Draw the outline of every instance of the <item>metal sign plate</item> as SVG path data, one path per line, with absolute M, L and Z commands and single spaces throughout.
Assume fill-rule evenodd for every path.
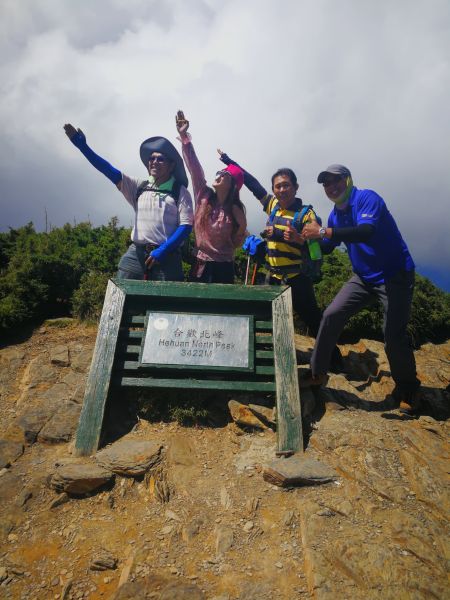
M 146 330 L 142 348 L 140 361 L 142 365 L 174 365 L 194 367 L 220 367 L 249 369 L 254 367 L 250 358 L 250 335 L 252 329 L 249 316 L 234 316 L 207 314 L 148 312 Z

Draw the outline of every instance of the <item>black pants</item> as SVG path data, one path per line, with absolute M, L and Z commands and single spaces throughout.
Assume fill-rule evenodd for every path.
M 291 287 L 293 306 L 294 310 L 300 318 L 306 325 L 311 336 L 316 337 L 319 329 L 321 318 L 321 311 L 317 303 L 313 286 L 311 279 L 304 274 L 301 274 L 286 280 L 285 284 Z M 271 285 L 281 285 L 283 281 L 270 275 L 268 282 Z
M 204 261 L 196 259 L 189 276 L 189 281 L 201 283 L 213 283 L 234 284 L 234 262 L 228 262 Z

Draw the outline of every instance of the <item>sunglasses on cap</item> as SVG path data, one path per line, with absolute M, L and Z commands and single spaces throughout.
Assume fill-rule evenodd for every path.
M 156 156 L 151 156 L 149 159 L 149 163 L 153 163 L 155 162 L 161 164 L 168 162 L 168 158 L 163 155 L 160 155 Z

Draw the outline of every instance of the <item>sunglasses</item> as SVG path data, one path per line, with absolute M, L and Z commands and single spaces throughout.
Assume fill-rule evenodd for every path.
M 223 170 L 216 172 L 216 179 L 227 176 L 231 177 L 231 175 L 228 171 L 224 170 Z
M 168 162 L 168 160 L 165 156 L 159 155 L 161 156 L 151 156 L 149 159 L 149 163 L 153 163 L 155 162 L 161 164 Z

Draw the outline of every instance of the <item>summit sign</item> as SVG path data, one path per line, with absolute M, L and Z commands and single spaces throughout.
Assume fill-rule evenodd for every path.
M 148 312 L 146 319 L 146 330 L 140 360 L 141 365 L 165 365 L 217 367 L 225 367 L 241 369 L 247 369 L 251 366 L 249 360 L 249 346 L 251 329 L 249 316 L 230 316 L 207 314 L 175 313 L 162 312 Z

